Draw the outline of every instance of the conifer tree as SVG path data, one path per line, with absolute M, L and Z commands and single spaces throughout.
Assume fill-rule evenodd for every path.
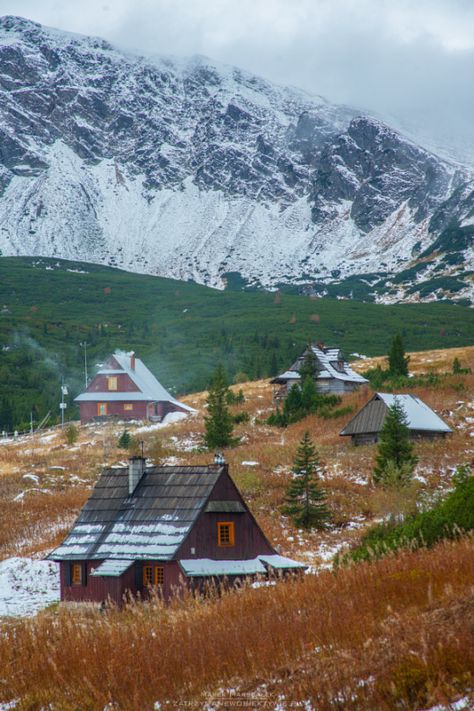
M 320 488 L 317 478 L 317 472 L 320 467 L 319 457 L 314 445 L 311 440 L 308 432 L 306 431 L 298 447 L 297 454 L 294 461 L 293 471 L 295 475 L 288 486 L 285 499 L 286 503 L 282 508 L 282 512 L 291 516 L 296 526 L 306 528 L 324 528 L 330 517 L 325 501 L 325 492 Z
M 228 393 L 228 388 L 224 371 L 220 365 L 215 372 L 212 380 L 207 401 L 208 409 L 208 414 L 205 418 L 205 426 L 204 443 L 210 449 L 230 447 L 237 442 L 233 436 L 233 418 L 229 411 L 227 403 Z
M 400 485 L 408 482 L 413 472 L 417 459 L 413 452 L 413 444 L 410 439 L 410 434 L 405 413 L 403 408 L 395 396 L 394 403 L 389 409 L 379 436 L 378 451 L 373 476 L 375 483 L 392 485 L 397 477 Z M 394 477 L 394 471 L 399 473 Z
M 129 449 L 131 445 L 132 441 L 132 438 L 130 434 L 127 429 L 124 429 L 118 440 L 117 445 L 118 449 Z
M 393 339 L 388 355 L 389 367 L 389 372 L 391 376 L 408 376 L 408 369 L 409 357 L 406 356 L 403 341 L 401 335 L 397 334 Z
M 314 379 L 318 376 L 317 375 L 319 370 L 318 361 L 310 344 L 308 348 L 305 354 L 304 359 L 299 372 L 301 379 L 302 384 L 307 377 Z

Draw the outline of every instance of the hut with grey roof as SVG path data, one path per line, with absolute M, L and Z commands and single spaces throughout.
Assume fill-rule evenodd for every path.
M 127 353 L 116 351 L 100 368 L 86 389 L 74 400 L 79 404 L 81 424 L 93 420 L 100 420 L 114 418 L 124 420 L 146 420 L 159 423 L 167 414 L 174 412 L 191 413 L 194 409 L 175 399 L 163 386 L 143 362 L 133 352 Z
M 104 470 L 68 536 L 48 557 L 60 564 L 61 601 L 100 602 L 110 600 L 119 605 L 127 595 L 146 597 L 152 590 L 156 590 L 167 600 L 184 588 L 201 589 L 211 581 L 233 583 L 244 578 L 259 576 L 267 577 L 275 571 L 286 572 L 304 570 L 304 565 L 278 554 L 261 530 L 229 474 L 227 465 L 220 463 L 207 466 L 146 466 L 146 460 L 140 457 L 130 459 L 128 467 L 111 467 Z
M 339 348 L 330 348 L 321 343 L 309 345 L 288 370 L 273 378 L 270 382 L 278 387 L 273 394 L 276 400 L 284 399 L 293 385 L 301 381 L 300 370 L 310 349 L 315 358 L 317 372 L 315 378 L 317 388 L 320 392 L 340 395 L 357 389 L 368 382 L 364 377 L 354 371 L 348 364 Z
M 340 433 L 341 436 L 351 436 L 353 445 L 373 443 L 377 442 L 387 414 L 390 407 L 397 401 L 404 411 L 411 436 L 425 438 L 444 437 L 451 432 L 451 428 L 425 403 L 415 395 L 407 394 L 376 393 L 348 423 Z

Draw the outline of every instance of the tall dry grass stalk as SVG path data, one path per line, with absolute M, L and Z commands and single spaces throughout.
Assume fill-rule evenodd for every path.
M 274 708 L 279 696 L 284 697 L 281 708 L 295 708 L 291 703 L 310 700 L 314 709 L 416 709 L 450 699 L 474 687 L 474 544 L 470 538 L 428 550 L 420 550 L 347 569 L 280 583 L 273 587 L 247 588 L 207 600 L 188 598 L 167 608 L 159 602 L 129 605 L 122 612 L 112 609 L 103 614 L 93 610 L 65 609 L 44 612 L 35 619 L 6 622 L 0 638 L 0 700 L 21 699 L 20 709 L 58 708 L 63 711 L 115 709 L 129 711 L 152 709 L 155 701 L 172 710 L 191 705 L 203 709 L 206 699 L 214 709 L 235 707 L 235 693 L 251 708 Z

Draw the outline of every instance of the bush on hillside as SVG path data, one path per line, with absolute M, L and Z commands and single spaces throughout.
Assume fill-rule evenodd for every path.
M 296 384 L 292 386 L 283 404 L 282 410 L 278 406 L 275 412 L 271 414 L 267 420 L 267 424 L 284 427 L 301 420 L 310 414 L 315 414 L 322 417 L 340 416 L 342 410 L 336 415 L 334 408 L 342 401 L 339 396 L 320 393 L 317 389 L 313 377 L 307 376 L 302 385 Z
M 442 500 L 430 509 L 419 513 L 411 517 L 403 523 L 395 525 L 389 522 L 378 525 L 373 528 L 363 537 L 361 545 L 346 555 L 341 561 L 345 562 L 367 560 L 381 556 L 404 547 L 416 548 L 422 546 L 431 546 L 443 539 L 452 539 L 470 531 L 474 531 L 474 478 L 466 465 L 461 465 L 457 470 L 453 478 L 456 487 Z

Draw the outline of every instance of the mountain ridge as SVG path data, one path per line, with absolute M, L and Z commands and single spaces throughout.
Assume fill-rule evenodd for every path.
M 291 88 L 278 86 L 247 72 L 197 56 L 180 60 L 125 53 L 105 41 L 46 28 L 21 18 L 0 18 L 2 151 L 0 161 L 0 249 L 3 255 L 38 255 L 101 263 L 133 271 L 191 280 L 220 288 L 227 286 L 229 274 L 237 274 L 245 285 L 272 288 L 284 283 L 321 292 L 326 284 L 377 273 L 385 286 L 370 297 L 376 300 L 471 299 L 474 291 L 471 273 L 474 263 L 471 228 L 474 212 L 474 172 L 440 158 L 373 117 Z M 418 265 L 421 254 L 425 268 L 416 270 L 417 280 L 393 280 Z M 420 294 L 416 284 L 436 281 L 433 290 Z M 439 278 L 455 281 L 455 291 L 436 285 Z M 456 233 L 454 240 L 442 234 L 448 229 Z M 443 248 L 434 253 L 431 246 L 441 241 Z

